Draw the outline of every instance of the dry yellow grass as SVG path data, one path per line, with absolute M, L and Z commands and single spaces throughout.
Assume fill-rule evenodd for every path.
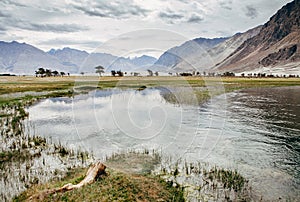
M 37 92 L 48 91 L 71 90 L 80 87 L 93 87 L 88 89 L 101 88 L 99 89 L 116 87 L 125 88 L 133 88 L 137 89 L 143 86 L 149 87 L 158 86 L 170 86 L 177 87 L 175 86 L 192 87 L 203 87 L 217 85 L 225 89 L 225 91 L 229 91 L 237 89 L 253 87 L 263 87 L 286 86 L 300 85 L 300 78 L 252 78 L 230 77 L 179 77 L 169 76 L 147 77 L 133 77 L 129 76 L 121 77 L 114 77 L 108 76 L 104 77 L 94 76 L 76 76 L 54 77 L 45 77 L 43 78 L 31 76 L 12 76 L 8 77 L 0 77 L 0 95 L 10 93 L 32 91 Z

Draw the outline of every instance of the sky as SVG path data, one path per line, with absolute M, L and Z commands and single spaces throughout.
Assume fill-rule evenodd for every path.
M 122 55 L 137 55 L 147 53 L 156 57 L 168 48 L 179 45 L 187 40 L 200 37 L 211 38 L 231 36 L 238 32 L 243 32 L 249 29 L 265 23 L 277 10 L 292 0 L 198 0 L 194 1 L 188 0 L 53 0 L 49 1 L 41 0 L 0 0 L 0 40 L 24 42 L 35 46 L 45 51 L 67 47 L 93 52 L 104 52 Z

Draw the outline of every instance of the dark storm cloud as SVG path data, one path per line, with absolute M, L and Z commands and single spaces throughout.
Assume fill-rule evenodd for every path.
M 128 18 L 132 16 L 146 16 L 148 12 L 148 10 L 144 9 L 137 5 L 131 4 L 133 3 L 120 2 L 100 1 L 101 2 L 96 2 L 96 4 L 92 6 L 88 4 L 82 5 L 81 3 L 80 5 L 76 4 L 73 5 L 74 8 L 81 11 L 86 14 L 90 16 L 104 17 L 111 18 Z
M 248 5 L 247 7 L 246 5 L 246 13 L 245 13 L 247 17 L 251 18 L 252 19 L 256 18 L 258 14 L 257 9 L 252 6 Z
M 2 11 L 0 11 L 0 18 L 3 17 L 1 18 L 5 17 L 6 18 L 12 16 L 9 14 L 5 13 Z
M 35 31 L 42 32 L 46 32 L 63 33 L 76 32 L 88 30 L 88 28 L 87 27 L 75 24 L 52 24 L 44 23 L 46 24 L 38 23 L 34 23 L 26 21 L 11 17 L 6 17 L 4 21 L 2 22 L 2 26 L 6 27 L 17 28 L 25 30 Z
M 204 19 L 200 16 L 193 14 L 195 15 L 193 15 L 189 18 L 187 22 L 192 23 L 199 23 L 203 21 Z
M 158 17 L 162 19 L 162 20 L 168 22 L 166 23 L 174 24 L 175 22 L 190 23 L 199 23 L 203 21 L 204 20 L 203 17 L 200 16 L 196 14 L 193 14 L 189 16 L 185 16 L 184 14 L 172 11 L 169 8 L 168 10 L 164 12 L 160 12 L 158 15 Z
M 161 12 L 158 14 L 159 19 L 160 18 L 164 21 L 170 24 L 174 24 L 175 22 L 182 21 L 184 17 L 184 15 L 180 13 L 177 13 L 168 9 L 167 11 Z
M 4 9 L 0 11 L 0 17 L 1 29 L 2 31 L 7 30 L 11 30 L 17 28 L 22 30 L 26 30 L 42 32 L 65 33 L 76 32 L 83 31 L 88 29 L 87 27 L 72 23 L 50 23 L 37 22 L 38 19 L 35 19 L 42 14 L 37 15 L 34 11 L 32 15 L 28 15 L 25 17 L 22 15 L 25 13 L 23 9 L 27 12 L 28 7 L 20 3 L 17 3 L 13 1 L 9 0 L 3 0 L 0 2 L 4 7 Z M 15 7 L 15 6 L 22 7 L 17 10 L 13 12 L 9 11 Z M 10 9 L 5 9 L 7 8 L 12 8 Z M 31 19 L 34 18 L 34 20 Z M 34 16 L 36 17 L 31 17 Z
M 44 45 L 62 45 L 60 44 L 69 45 L 86 45 L 92 47 L 96 47 L 100 45 L 101 43 L 94 40 L 77 40 L 73 39 L 59 38 L 53 38 L 55 39 L 50 39 L 45 41 L 41 41 L 39 44 Z
M 27 23 L 19 23 L 18 26 L 20 28 L 33 31 L 48 32 L 62 33 L 71 32 L 78 32 L 80 31 L 87 30 L 87 28 L 76 24 L 45 24 Z
M 191 3 L 191 1 L 189 0 L 177 0 L 177 1 L 187 4 Z
M 159 17 L 165 19 L 172 19 L 170 20 L 175 19 L 182 19 L 184 16 L 180 14 L 169 11 L 170 12 L 161 12 L 159 13 Z
M 2 26 L 0 26 L 0 32 L 3 32 L 7 30 L 7 28 Z
M 16 2 L 12 0 L 1 0 L 1 2 L 2 4 L 11 5 L 19 7 L 27 7 L 27 5 Z
M 221 8 L 229 10 L 232 10 L 232 6 L 231 8 L 232 4 L 232 0 L 227 0 L 229 1 L 222 1 L 219 3 L 221 7 Z

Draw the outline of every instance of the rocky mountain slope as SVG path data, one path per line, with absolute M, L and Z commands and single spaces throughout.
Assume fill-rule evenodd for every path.
M 226 40 L 226 38 L 217 38 L 211 39 L 201 38 L 197 38 L 186 42 L 179 46 L 174 47 L 168 50 L 162 54 L 152 68 L 153 69 L 159 70 L 163 70 L 174 69 L 175 66 L 183 61 L 187 61 L 190 57 L 196 54 L 200 54 L 214 47 L 220 43 Z
M 271 72 L 278 68 L 289 71 L 296 70 L 300 71 L 298 66 L 300 63 L 300 1 L 296 0 L 282 7 L 276 14 L 272 16 L 268 22 L 264 24 L 259 33 L 255 36 L 247 40 L 225 59 L 222 62 L 215 66 L 214 70 L 219 71 L 232 71 L 236 72 L 249 71 L 253 70 L 258 71 L 269 69 Z
M 251 29 L 244 33 L 238 33 L 212 48 L 205 51 L 199 50 L 201 51 L 195 51 L 192 55 L 191 54 L 187 60 L 182 61 L 174 66 L 173 68 L 179 70 L 186 70 L 188 69 L 203 72 L 201 71 L 206 71 L 213 67 L 222 61 L 235 51 L 243 42 L 252 37 L 258 34 L 262 26 L 258 26 L 258 27 Z

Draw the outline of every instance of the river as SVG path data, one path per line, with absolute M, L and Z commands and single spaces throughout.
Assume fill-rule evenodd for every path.
M 141 91 L 115 89 L 94 91 L 84 95 L 78 95 L 72 98 L 48 98 L 27 109 L 29 113 L 28 127 L 31 133 L 47 137 L 55 142 L 59 142 L 75 149 L 80 147 L 91 151 L 100 159 L 114 152 L 131 149 L 157 149 L 165 155 L 174 156 L 173 160 L 184 159 L 191 161 L 200 161 L 226 168 L 236 169 L 248 179 L 256 194 L 262 195 L 265 200 L 289 199 L 294 200 L 300 197 L 300 87 L 276 87 L 272 88 L 260 88 L 246 89 L 217 96 L 201 106 L 169 103 L 164 99 L 163 90 L 156 88 L 147 88 Z

